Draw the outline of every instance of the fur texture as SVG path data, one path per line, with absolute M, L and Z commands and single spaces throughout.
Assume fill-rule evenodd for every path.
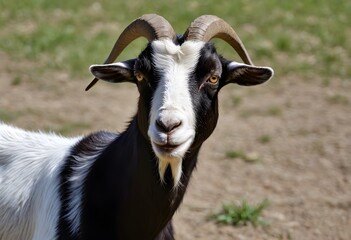
M 12 240 L 23 239 L 55 239 L 56 233 L 56 227 L 61 206 L 58 193 L 59 185 L 59 176 L 60 168 L 65 158 L 69 153 L 70 149 L 80 138 L 67 139 L 53 134 L 48 134 L 28 132 L 0 123 L 0 239 Z
M 92 167 L 96 160 L 103 151 L 112 141 L 118 137 L 118 135 L 114 133 L 104 132 L 97 132 L 83 138 L 83 139 L 73 146 L 63 165 L 59 176 L 60 186 L 59 190 L 62 206 L 61 205 L 60 216 L 58 226 L 58 239 L 77 239 L 80 235 L 80 230 L 82 207 L 84 199 L 84 190 L 86 187 L 85 183 L 88 175 Z
M 169 40 L 167 41 L 153 41 L 152 46 L 153 52 L 152 57 L 152 61 L 156 71 L 161 75 L 151 103 L 150 122 L 148 132 L 152 145 L 153 149 L 158 157 L 159 173 L 162 181 L 164 181 L 164 174 L 169 165 L 172 172 L 175 188 L 179 185 L 179 181 L 182 173 L 182 160 L 192 143 L 195 137 L 196 119 L 189 87 L 189 77 L 194 70 L 197 64 L 200 55 L 200 51 L 204 43 L 200 42 L 186 42 L 181 46 L 177 46 Z M 159 130 L 157 125 L 157 121 L 161 122 L 165 125 L 171 125 L 175 122 L 181 125 L 170 134 Z M 169 144 L 179 146 L 170 154 L 164 152 L 161 146 L 165 144 Z
M 243 65 L 219 56 L 211 43 L 184 41 L 180 38 L 174 43 L 169 40 L 152 41 L 137 58 L 118 63 L 102 65 L 93 65 L 90 69 L 95 76 L 109 82 L 131 82 L 137 86 L 140 94 L 137 112 L 125 131 L 119 134 L 104 132 L 94 133 L 88 136 L 68 139 L 52 134 L 28 132 L 0 123 L 0 239 L 12 240 L 23 239 L 58 239 L 62 240 L 119 239 L 174 240 L 171 219 L 182 201 L 192 173 L 197 163 L 197 156 L 203 143 L 215 129 L 218 118 L 218 94 L 222 87 L 230 83 L 235 83 L 246 86 L 260 84 L 270 79 L 273 74 L 272 68 Z

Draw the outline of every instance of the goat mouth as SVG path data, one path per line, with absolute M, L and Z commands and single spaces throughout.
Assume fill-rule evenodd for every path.
M 160 142 L 156 141 L 151 141 L 153 149 L 158 157 L 170 157 L 183 158 L 184 155 L 190 146 L 192 142 L 193 139 L 191 137 L 187 139 L 187 140 L 179 142 L 169 141 Z
M 170 153 L 172 152 L 180 146 L 182 144 L 170 144 L 168 143 L 164 144 L 160 144 L 154 143 L 156 147 L 166 153 Z

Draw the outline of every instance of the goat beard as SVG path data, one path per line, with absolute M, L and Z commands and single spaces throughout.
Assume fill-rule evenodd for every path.
M 164 177 L 167 167 L 170 166 L 172 174 L 173 180 L 173 188 L 176 189 L 180 186 L 181 186 L 181 182 L 180 181 L 182 173 L 182 158 L 174 157 L 161 157 L 163 158 L 158 158 L 158 162 L 159 172 L 161 183 L 165 183 L 165 181 Z

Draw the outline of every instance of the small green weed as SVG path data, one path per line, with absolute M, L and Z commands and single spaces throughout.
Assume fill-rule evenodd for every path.
M 237 204 L 233 203 L 223 205 L 223 208 L 221 212 L 212 216 L 212 217 L 217 223 L 238 226 L 246 225 L 251 222 L 255 226 L 261 225 L 262 226 L 267 226 L 268 224 L 261 216 L 263 210 L 269 206 L 269 200 L 264 200 L 258 204 L 254 206 L 249 204 L 245 199 L 241 204 Z
M 264 135 L 259 136 L 257 140 L 259 142 L 263 144 L 269 143 L 271 140 L 271 136 L 266 134 L 262 134 Z
M 250 108 L 244 110 L 240 112 L 240 116 L 243 118 L 249 118 L 255 116 L 273 117 L 277 117 L 282 116 L 283 112 L 283 111 L 280 106 L 270 106 L 266 109 Z
M 85 130 L 90 128 L 91 126 L 90 124 L 82 122 L 71 122 L 73 123 L 69 123 L 65 124 L 58 129 L 55 130 L 55 132 L 57 132 L 63 135 L 69 135 L 73 133 L 78 130 Z
M 2 110 L 0 108 L 0 121 L 6 121 L 4 122 L 11 121 L 12 121 L 17 118 L 20 114 L 19 112 L 13 112 Z
M 234 96 L 233 95 L 232 100 L 233 107 L 235 107 L 239 106 L 242 101 L 242 98 L 239 96 Z
M 242 151 L 232 150 L 228 150 L 226 153 L 226 157 L 234 159 L 235 158 L 240 158 L 244 156 L 245 155 Z
M 271 116 L 280 116 L 282 113 L 282 109 L 276 106 L 272 106 L 268 108 L 266 114 L 266 115 Z
M 254 152 L 250 153 L 246 153 L 240 150 L 227 150 L 225 154 L 227 158 L 229 158 L 234 159 L 239 158 L 245 161 L 250 162 L 255 162 L 259 160 L 259 158 L 258 154 Z
M 13 78 L 11 82 L 11 85 L 14 86 L 20 85 L 22 81 L 22 78 L 19 76 L 17 76 Z
M 327 101 L 331 104 L 338 104 L 345 105 L 349 104 L 350 101 L 349 100 L 346 96 L 338 94 L 333 94 L 335 95 L 328 96 Z

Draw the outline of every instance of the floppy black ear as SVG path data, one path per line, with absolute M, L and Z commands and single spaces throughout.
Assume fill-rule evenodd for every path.
M 262 67 L 249 65 L 232 61 L 232 62 L 227 61 L 229 62 L 226 63 L 224 78 L 224 85 L 225 85 L 229 83 L 235 83 L 239 85 L 248 86 L 256 85 L 261 84 L 271 79 L 274 73 L 273 69 L 269 67 Z
M 114 83 L 125 82 L 129 82 L 136 83 L 134 75 L 134 69 L 135 59 L 131 59 L 126 61 L 109 64 L 101 64 L 91 65 L 89 69 L 90 69 L 91 73 L 97 78 L 105 81 Z

